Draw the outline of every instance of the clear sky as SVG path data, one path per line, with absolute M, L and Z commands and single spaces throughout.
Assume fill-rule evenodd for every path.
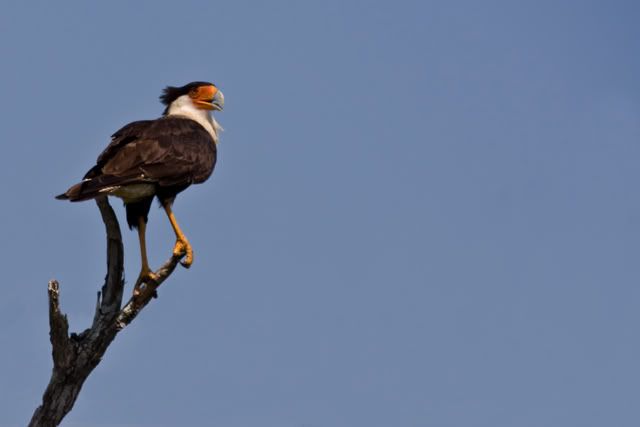
M 5 2 L 0 7 L 0 115 L 2 219 L 0 310 L 0 426 L 24 426 L 40 400 L 51 371 L 45 286 L 52 277 L 61 282 L 62 303 L 75 332 L 90 326 L 96 293 L 105 275 L 105 241 L 98 210 L 93 203 L 71 204 L 52 199 L 85 174 L 114 131 L 129 121 L 157 117 L 163 110 L 157 98 L 163 87 L 201 79 L 215 82 L 226 95 L 219 163 L 211 180 L 182 194 L 174 209 L 196 252 L 192 270 L 179 270 L 160 288 L 160 296 L 113 342 L 103 361 L 90 377 L 64 426 L 127 427 L 219 426 L 230 427 L 567 427 L 640 426 L 640 197 L 638 193 L 640 148 L 640 6 L 634 1 L 454 1 L 217 2 L 213 1 Z M 162 210 L 152 208 L 149 229 L 150 263 L 157 266 L 169 256 L 174 237 Z M 136 235 L 124 228 L 128 292 L 140 266 Z M 124 224 L 122 203 L 111 201 Z

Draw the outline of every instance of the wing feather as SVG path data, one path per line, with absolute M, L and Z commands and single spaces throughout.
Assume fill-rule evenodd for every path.
M 74 185 L 65 192 L 55 197 L 75 201 L 81 201 L 99 196 L 105 191 L 132 184 L 154 184 L 159 198 L 171 198 L 191 184 L 203 182 L 212 174 L 216 161 L 216 146 L 210 134 L 199 123 L 184 117 L 166 116 L 156 120 L 132 122 L 113 134 L 111 142 L 98 158 L 95 166 L 87 172 L 83 181 Z
M 216 159 L 216 148 L 211 136 L 200 124 L 187 118 L 165 117 L 154 121 L 135 122 L 126 126 L 115 134 L 111 143 L 99 157 L 96 165 L 86 176 L 90 178 L 101 175 L 120 177 L 129 183 L 133 177 L 139 177 L 140 182 L 152 182 L 162 186 L 170 186 L 204 182 L 212 173 Z

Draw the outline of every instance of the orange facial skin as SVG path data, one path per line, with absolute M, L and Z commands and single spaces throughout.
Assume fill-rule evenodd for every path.
M 204 86 L 200 86 L 190 92 L 189 95 L 193 100 L 194 104 L 199 108 L 207 110 L 214 110 L 214 106 L 212 105 L 212 101 L 214 97 L 218 90 L 215 86 L 211 85 Z

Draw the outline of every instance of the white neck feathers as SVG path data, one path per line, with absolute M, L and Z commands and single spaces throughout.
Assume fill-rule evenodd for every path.
M 209 111 L 197 108 L 193 104 L 190 97 L 187 95 L 182 95 L 171 103 L 167 112 L 167 116 L 176 115 L 184 116 L 197 122 L 204 127 L 211 136 L 216 144 L 218 143 L 218 133 L 223 130 Z

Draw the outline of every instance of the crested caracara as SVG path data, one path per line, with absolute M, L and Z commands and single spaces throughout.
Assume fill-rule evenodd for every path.
M 193 82 L 181 87 L 166 87 L 159 99 L 166 107 L 160 119 L 136 121 L 124 126 L 113 135 L 110 143 L 98 158 L 95 165 L 87 172 L 82 181 L 74 185 L 55 198 L 74 202 L 87 200 L 106 195 L 117 196 L 124 201 L 128 226 L 138 230 L 141 255 L 141 270 L 137 284 L 154 282 L 155 277 L 149 266 L 146 251 L 145 232 L 148 215 L 153 199 L 157 198 L 166 212 L 176 237 L 176 242 L 173 251 L 175 256 L 185 256 L 181 263 L 187 268 L 193 263 L 193 249 L 180 229 L 172 211 L 172 206 L 177 194 L 191 185 L 204 182 L 213 172 L 216 161 L 218 136 L 221 128 L 211 114 L 213 110 L 222 111 L 224 103 L 223 93 L 213 84 L 206 82 Z

